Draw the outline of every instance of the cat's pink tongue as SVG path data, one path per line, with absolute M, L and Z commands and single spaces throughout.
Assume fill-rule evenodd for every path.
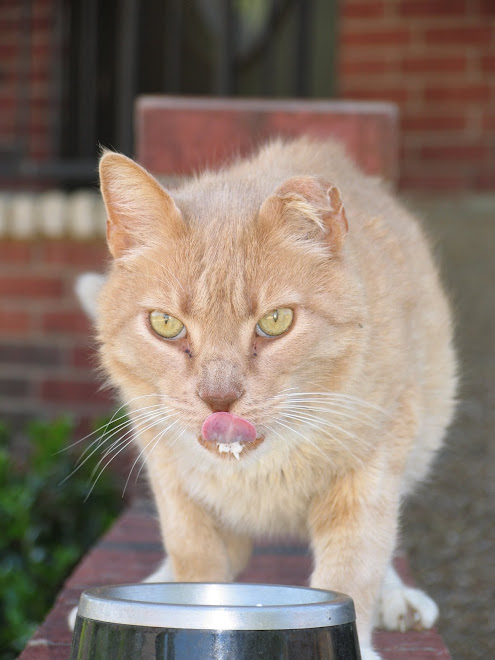
M 202 426 L 202 436 L 205 441 L 227 444 L 236 442 L 243 443 L 248 443 L 253 442 L 256 438 L 256 429 L 254 425 L 248 421 L 227 412 L 217 412 L 209 415 L 205 420 Z

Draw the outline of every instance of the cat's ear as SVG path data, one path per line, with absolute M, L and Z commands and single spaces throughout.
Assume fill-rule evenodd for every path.
M 329 245 L 334 253 L 339 252 L 342 246 L 348 230 L 348 225 L 344 207 L 338 189 L 328 181 L 319 177 L 299 176 L 288 179 L 263 204 L 260 210 L 260 216 L 271 217 L 271 223 L 276 216 L 295 234 L 304 235 L 307 240 L 323 241 Z
M 141 244 L 145 237 L 149 243 L 150 235 L 159 234 L 161 230 L 165 231 L 172 237 L 185 228 L 181 213 L 172 198 L 148 172 L 128 157 L 114 152 L 105 151 L 100 160 L 99 170 L 101 191 L 107 212 L 107 241 L 112 256 L 118 258 L 128 250 Z

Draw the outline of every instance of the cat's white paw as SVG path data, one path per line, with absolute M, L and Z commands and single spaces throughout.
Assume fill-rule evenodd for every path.
M 173 582 L 175 581 L 170 560 L 167 557 L 157 570 L 142 581 L 145 583 Z
M 374 650 L 370 647 L 369 646 L 367 647 L 361 647 L 360 651 L 361 655 L 361 660 L 381 660 L 381 656 Z
M 404 585 L 393 568 L 389 566 L 382 588 L 378 603 L 376 622 L 378 627 L 388 630 L 398 630 L 403 632 L 409 629 L 419 630 L 432 628 L 438 617 L 438 608 L 434 601 L 421 590 Z
M 69 629 L 73 631 L 75 627 L 75 624 L 78 610 L 78 606 L 75 606 L 70 612 L 67 618 Z
M 387 630 L 398 630 L 403 632 L 409 629 L 414 629 L 418 630 L 431 628 L 437 619 L 438 615 L 438 608 L 434 601 L 421 590 L 404 586 L 388 591 L 380 598 L 378 616 L 378 626 Z

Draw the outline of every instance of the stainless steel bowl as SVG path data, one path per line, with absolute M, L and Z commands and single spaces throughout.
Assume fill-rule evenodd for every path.
M 136 584 L 95 588 L 85 591 L 81 596 L 73 639 L 71 660 L 249 660 L 256 658 L 268 660 L 356 660 L 360 658 L 355 625 L 355 612 L 351 597 L 335 592 L 288 586 L 241 584 L 168 583 L 164 584 Z

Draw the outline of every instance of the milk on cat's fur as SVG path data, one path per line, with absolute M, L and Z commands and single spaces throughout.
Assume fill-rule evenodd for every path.
M 253 156 L 219 172 L 208 172 L 167 193 L 148 173 L 124 156 L 106 152 L 100 166 L 102 191 L 108 213 L 108 243 L 114 259 L 98 297 L 97 326 L 102 366 L 135 420 L 136 442 L 147 457 L 146 466 L 158 509 L 168 561 L 164 571 L 179 581 L 231 581 L 245 567 L 250 555 L 252 535 L 291 533 L 308 539 L 315 557 L 311 586 L 348 592 L 355 601 L 363 658 L 377 658 L 369 638 L 374 619 L 389 627 L 403 627 L 410 610 L 417 612 L 415 624 L 432 625 L 437 606 L 421 592 L 404 587 L 390 566 L 401 500 L 427 472 L 453 414 L 455 369 L 450 312 L 427 244 L 417 221 L 377 182 L 359 172 L 336 143 L 301 140 L 290 142 L 273 141 Z M 212 412 L 212 401 L 226 401 L 229 412 L 253 424 L 260 439 L 235 459 L 199 442 L 203 422 Z M 261 336 L 254 331 L 261 316 L 281 307 L 294 310 L 292 327 L 276 338 Z M 180 320 L 188 333 L 176 341 L 162 339 L 149 327 L 149 313 L 155 309 Z M 163 406 L 163 418 L 156 417 L 148 430 L 139 416 L 147 405 Z

